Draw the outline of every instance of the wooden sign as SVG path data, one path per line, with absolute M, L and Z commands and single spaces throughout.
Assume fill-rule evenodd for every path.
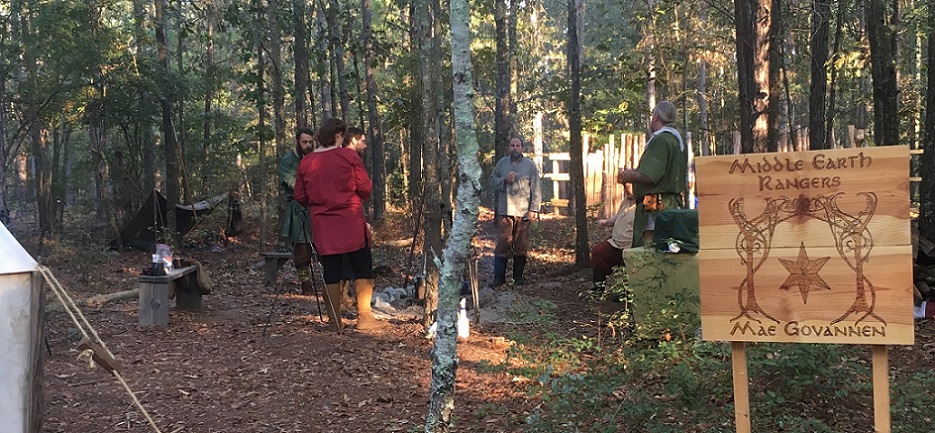
M 699 264 L 702 330 L 704 340 L 732 341 L 870 344 L 914 344 L 909 206 L 909 151 L 904 145 L 853 149 L 705 157 L 696 159 L 700 241 Z

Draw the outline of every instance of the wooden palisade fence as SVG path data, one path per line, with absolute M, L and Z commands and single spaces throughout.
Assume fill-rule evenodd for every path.
M 646 142 L 644 134 L 635 133 L 610 134 L 600 150 L 590 152 L 592 137 L 587 134 L 583 135 L 583 147 L 585 155 L 585 191 L 588 207 L 599 206 L 596 210 L 598 217 L 605 218 L 614 215 L 622 199 L 623 187 L 615 181 L 618 169 L 635 167 L 638 163 Z M 543 166 L 539 167 L 543 175 L 543 190 L 545 198 L 552 197 L 545 202 L 551 207 L 554 214 L 559 214 L 561 208 L 568 208 L 571 191 L 567 183 L 570 179 L 568 167 L 570 156 L 569 152 L 545 153 Z M 740 132 L 733 132 L 723 140 L 714 139 L 711 154 L 740 154 Z M 847 140 L 835 140 L 835 148 L 867 147 L 866 131 L 848 125 Z M 800 128 L 795 133 L 794 141 L 786 140 L 780 145 L 780 152 L 809 151 L 808 128 Z M 692 133 L 688 131 L 683 137 L 690 149 L 689 166 L 690 185 L 694 188 L 694 159 Z M 911 197 L 917 198 L 918 184 L 922 179 L 917 174 L 916 164 L 911 164 Z M 922 153 L 922 149 L 910 149 L 910 156 L 917 159 Z M 693 189 L 689 204 L 694 207 Z

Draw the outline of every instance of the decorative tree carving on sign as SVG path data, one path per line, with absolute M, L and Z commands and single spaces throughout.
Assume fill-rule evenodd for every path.
M 862 192 L 857 194 L 866 200 L 865 207 L 854 215 L 839 208 L 837 201 L 845 193 L 839 193 L 829 196 L 819 195 L 812 198 L 802 194 L 797 197 L 764 198 L 764 210 L 755 217 L 749 219 L 743 210 L 743 198 L 732 199 L 728 205 L 730 214 L 740 229 L 735 242 L 735 249 L 746 269 L 746 276 L 739 284 L 737 302 L 740 313 L 730 320 L 735 321 L 743 317 L 761 323 L 756 315 L 780 323 L 777 319 L 764 310 L 757 302 L 755 278 L 756 273 L 768 258 L 776 227 L 787 221 L 801 224 L 810 219 L 816 219 L 828 224 L 838 254 L 853 271 L 855 278 L 855 299 L 852 305 L 839 317 L 830 323 L 835 324 L 852 315 L 858 316 L 856 324 L 871 316 L 885 325 L 885 321 L 874 312 L 876 297 L 874 285 L 864 274 L 863 266 L 869 259 L 873 243 L 872 235 L 867 227 L 875 212 L 877 204 L 877 195 L 871 192 Z M 795 287 L 799 288 L 804 304 L 812 288 L 833 289 L 819 275 L 820 269 L 831 257 L 826 257 L 810 260 L 803 241 L 797 260 L 778 259 L 791 275 L 779 287 L 785 290 Z

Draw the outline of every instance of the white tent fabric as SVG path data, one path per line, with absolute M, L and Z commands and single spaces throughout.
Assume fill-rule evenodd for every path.
M 37 268 L 37 263 L 14 237 L 2 223 L 0 223 L 0 256 L 3 256 L 0 260 L 0 275 L 27 272 L 34 272 Z
M 17 241 L 2 223 L 0 223 L 0 290 L 0 359 L 0 399 L 0 419 L 5 427 L 0 427 L 0 431 L 15 433 L 30 431 L 29 409 L 32 392 L 30 378 L 33 367 L 32 362 L 35 343 L 30 340 L 36 336 L 33 331 L 36 300 L 33 278 L 39 278 L 36 262 Z

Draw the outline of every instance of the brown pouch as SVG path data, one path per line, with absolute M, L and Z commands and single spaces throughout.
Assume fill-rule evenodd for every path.
M 650 212 L 659 212 L 663 210 L 662 195 L 660 194 L 648 194 L 643 197 L 643 202 L 644 210 Z

